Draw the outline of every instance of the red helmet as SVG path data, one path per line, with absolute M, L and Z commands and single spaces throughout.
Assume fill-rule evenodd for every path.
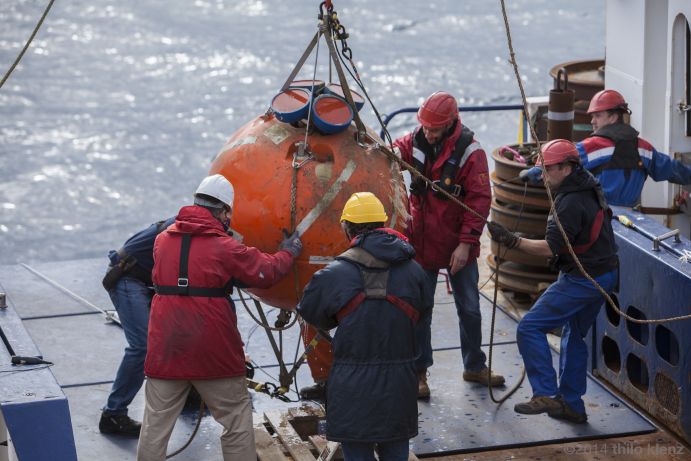
M 600 91 L 594 95 L 590 102 L 590 104 L 587 113 L 589 114 L 603 111 L 620 109 L 626 111 L 628 110 L 628 106 L 623 96 L 615 90 L 606 89 Z
M 544 166 L 556 165 L 568 161 L 572 161 L 575 163 L 580 163 L 580 156 L 574 144 L 570 141 L 562 139 L 556 139 L 546 143 L 542 147 L 542 158 L 544 159 Z M 536 164 L 541 165 L 543 164 L 539 157 Z
M 427 97 L 417 112 L 417 118 L 421 125 L 426 128 L 440 128 L 459 118 L 457 102 L 451 94 L 442 91 L 438 91 Z

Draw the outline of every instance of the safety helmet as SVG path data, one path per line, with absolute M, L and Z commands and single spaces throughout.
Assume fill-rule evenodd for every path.
M 554 165 L 569 161 L 576 163 L 580 163 L 580 156 L 574 144 L 570 141 L 563 139 L 555 139 L 544 144 L 541 149 L 544 162 L 542 162 L 539 157 L 536 164 L 546 166 Z
M 221 208 L 225 205 L 232 208 L 234 199 L 234 189 L 231 183 L 223 176 L 219 174 L 214 174 L 203 179 L 195 192 L 194 204 L 202 206 L 216 208 Z M 201 194 L 214 198 L 221 202 L 221 204 L 207 200 Z
M 438 91 L 427 97 L 417 112 L 417 119 L 423 127 L 432 129 L 442 127 L 457 119 L 460 119 L 458 111 L 458 106 L 455 98 L 449 93 L 442 91 Z
M 605 89 L 600 91 L 594 95 L 590 102 L 587 114 L 609 110 L 615 110 L 619 109 L 624 111 L 628 111 L 628 106 L 623 96 L 617 91 L 609 89 Z
M 357 224 L 386 222 L 388 217 L 380 200 L 372 192 L 358 192 L 351 195 L 344 207 L 340 221 L 346 221 Z

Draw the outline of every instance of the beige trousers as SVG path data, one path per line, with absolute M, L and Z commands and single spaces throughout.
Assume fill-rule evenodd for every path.
M 196 388 L 215 420 L 222 425 L 224 429 L 220 437 L 224 461 L 257 461 L 250 400 L 245 377 L 240 377 L 206 380 L 165 380 L 148 378 L 145 387 L 145 409 L 137 451 L 137 461 L 164 461 L 169 439 L 177 419 L 185 403 L 187 395 L 192 385 Z

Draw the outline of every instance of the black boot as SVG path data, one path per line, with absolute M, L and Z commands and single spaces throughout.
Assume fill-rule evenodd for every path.
M 300 395 L 302 400 L 324 400 L 326 397 L 326 382 L 315 382 L 315 384 L 311 386 L 304 387 L 300 389 Z
M 121 435 L 121 436 L 138 438 L 141 430 L 141 423 L 131 419 L 126 415 L 114 415 L 103 413 L 102 414 L 99 424 L 99 429 L 101 433 L 108 434 Z

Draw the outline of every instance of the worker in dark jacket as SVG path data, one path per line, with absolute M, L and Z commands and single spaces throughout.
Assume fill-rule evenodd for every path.
M 510 249 L 514 248 L 536 255 L 555 258 L 560 272 L 557 281 L 548 287 L 518 325 L 517 342 L 533 392 L 532 400 L 515 405 L 515 411 L 524 414 L 546 413 L 550 416 L 576 423 L 586 423 L 587 417 L 582 397 L 586 391 L 587 347 L 583 339 L 594 321 L 604 301 L 604 297 L 594 284 L 582 275 L 575 261 L 568 252 L 566 243 L 555 221 L 554 216 L 550 214 L 544 240 L 523 239 L 493 221 L 487 225 L 493 239 Z M 608 208 L 602 189 L 596 179 L 580 165 L 578 150 L 569 140 L 553 140 L 543 146 L 543 173 L 546 183 L 556 192 L 554 210 L 578 259 L 587 273 L 609 294 L 616 289 L 618 277 L 617 251 Z M 560 355 L 559 384 L 552 364 L 552 358 L 546 335 L 549 331 L 563 326 Z
M 153 249 L 156 236 L 174 222 L 175 217 L 153 224 L 131 236 L 119 251 L 111 250 L 109 254 L 110 264 L 103 283 L 116 310 L 127 341 L 127 345 L 105 406 L 102 410 L 99 426 L 100 433 L 139 437 L 141 424 L 128 416 L 128 407 L 141 388 L 144 381 L 144 364 L 147 348 L 147 335 L 150 305 L 154 294 L 151 274 L 153 267 Z
M 228 235 L 235 190 L 224 176 L 217 174 L 203 179 L 195 194 L 194 206 L 186 206 L 179 211 L 174 224 L 156 238 L 154 249 L 154 267 L 152 275 L 156 293 L 153 299 L 148 334 L 148 349 L 145 362 L 146 386 L 144 415 L 137 453 L 137 461 L 164 461 L 167 444 L 191 386 L 195 387 L 213 416 L 224 427 L 220 438 L 224 461 L 256 461 L 251 405 L 247 388 L 245 358 L 234 306 L 230 294 L 234 286 L 268 288 L 276 283 L 289 272 L 302 247 L 297 233 L 284 239 L 275 254 L 264 253 L 256 248 L 245 246 Z
M 388 218 L 381 202 L 370 192 L 361 192 L 352 195 L 345 205 L 341 218 L 343 230 L 351 246 L 333 262 L 315 274 L 305 289 L 297 310 L 307 322 L 321 329 L 330 329 L 338 326 L 332 345 L 334 361 L 327 380 L 327 439 L 341 442 L 345 460 L 373 459 L 375 446 L 382 461 L 408 459 L 408 440 L 418 434 L 417 387 L 415 325 L 420 315 L 429 311 L 433 305 L 433 293 L 427 284 L 424 270 L 414 260 L 415 252 L 404 236 L 384 226 Z

